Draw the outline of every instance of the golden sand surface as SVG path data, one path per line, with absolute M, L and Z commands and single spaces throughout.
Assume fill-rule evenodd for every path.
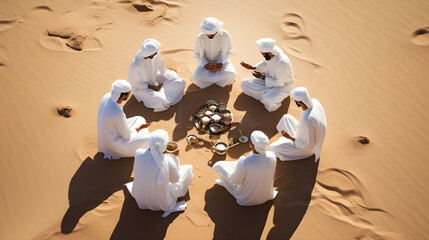
M 423 0 L 346 0 L 259 0 L 212 1 L 206 0 L 89 0 L 59 1 L 46 0 L 30 1 L 1 0 L 0 5 L 0 134 L 0 239 L 160 239 L 286 239 L 293 235 L 293 240 L 398 239 L 429 239 L 429 185 L 428 162 L 429 123 L 429 1 Z M 321 101 L 327 116 L 328 130 L 321 156 L 320 165 L 308 160 L 277 164 L 276 184 L 281 193 L 276 200 L 259 206 L 246 208 L 238 206 L 226 190 L 213 184 L 217 176 L 210 167 L 218 160 L 235 160 L 250 150 L 247 144 L 236 146 L 224 156 L 213 155 L 207 135 L 198 135 L 206 140 L 202 147 L 187 147 L 186 134 L 197 133 L 189 118 L 200 105 L 210 99 L 226 103 L 234 115 L 234 128 L 223 137 L 239 137 L 239 129 L 246 135 L 257 129 L 265 131 L 272 142 L 279 138 L 274 126 L 286 111 L 299 119 L 300 110 L 287 99 L 280 110 L 268 114 L 261 103 L 243 94 L 240 87 L 240 80 L 252 75 L 238 64 L 242 61 L 254 64 L 263 59 L 254 41 L 264 37 L 273 37 L 291 60 L 296 78 L 295 86 L 306 86 L 313 97 Z M 107 161 L 97 152 L 96 127 L 97 110 L 101 99 L 116 79 L 126 79 L 129 66 L 145 38 L 155 38 L 161 42 L 161 52 L 169 68 L 175 70 L 187 83 L 183 100 L 165 112 L 154 113 L 133 97 L 123 106 L 127 116 L 142 115 L 153 123 L 149 130 L 165 129 L 172 140 L 178 143 L 181 163 L 194 165 L 194 179 L 190 187 L 186 210 L 161 220 L 161 213 L 138 209 L 122 186 L 131 177 L 133 160 Z M 209 15 L 220 19 L 231 36 L 234 52 L 231 59 L 238 73 L 233 85 L 223 89 L 216 86 L 201 90 L 191 83 L 190 77 L 197 64 L 193 56 L 193 49 L 201 21 Z M 70 204 L 77 206 L 74 214 L 84 214 L 73 232 L 66 235 L 61 233 L 60 224 Z M 71 106 L 71 117 L 58 116 L 56 109 Z M 363 145 L 358 142 L 359 135 L 367 137 L 371 143 Z

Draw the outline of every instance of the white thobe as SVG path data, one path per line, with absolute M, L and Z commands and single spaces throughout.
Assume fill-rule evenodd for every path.
M 285 54 L 281 52 L 268 61 L 264 60 L 255 65 L 257 71 L 265 74 L 265 80 L 257 78 L 249 78 L 241 80 L 241 87 L 243 92 L 247 95 L 261 101 L 269 112 L 275 111 L 281 106 L 281 102 L 291 94 L 292 86 L 295 81 L 290 60 Z
M 141 209 L 149 209 L 155 211 L 161 210 L 166 211 L 176 208 L 177 198 L 183 196 L 187 193 L 188 189 L 193 177 L 192 170 L 193 169 L 192 165 L 184 165 L 180 166 L 178 157 L 172 154 L 165 154 L 164 162 L 166 161 L 168 169 L 168 174 L 165 181 L 161 184 L 158 184 L 158 176 L 160 173 L 160 169 L 154 159 L 150 151 L 146 149 L 138 149 L 135 154 L 134 170 L 134 180 L 131 192 L 132 195 Z
M 315 154 L 315 160 L 318 161 L 326 133 L 327 125 L 324 109 L 323 108 L 318 100 L 313 98 L 312 101 L 313 107 L 306 110 L 301 113 L 301 117 L 299 121 L 289 114 L 285 114 L 279 122 L 277 128 L 280 134 L 282 130 L 287 131 L 291 136 L 295 138 L 294 142 L 282 136 L 280 139 L 270 145 L 270 150 L 274 152 L 279 159 L 283 161 L 288 160 L 295 160 L 307 158 Z
M 227 85 L 232 84 L 236 75 L 235 69 L 229 59 L 232 54 L 232 46 L 229 34 L 224 30 L 219 30 L 217 34 L 210 40 L 204 33 L 200 33 L 197 38 L 195 44 L 194 55 L 199 64 L 190 80 L 200 88 L 206 88 L 214 84 L 216 84 L 221 87 L 225 87 Z M 222 63 L 223 65 L 218 72 L 212 72 L 203 67 L 208 63 Z
M 264 203 L 269 200 L 274 199 L 277 193 L 273 188 L 273 181 L 276 164 L 276 157 L 274 153 L 268 150 L 265 154 L 255 154 L 251 153 L 246 157 L 242 156 L 238 161 L 220 161 L 214 164 L 213 168 L 217 173 L 221 181 L 221 185 L 223 186 L 235 197 L 238 204 L 244 206 L 251 206 Z
M 153 59 L 144 59 L 141 57 L 135 57 L 129 69 L 128 75 L 128 79 L 132 87 L 132 91 L 134 95 L 139 102 L 143 101 L 144 105 L 148 108 L 153 108 L 155 113 L 156 112 L 164 111 L 181 100 L 184 95 L 184 91 L 186 84 L 184 80 L 178 77 L 178 75 L 172 70 L 168 70 L 162 57 L 160 52 L 158 52 Z M 163 85 L 159 91 L 155 91 L 149 88 L 148 85 L 158 85 L 162 83 Z
M 97 120 L 97 127 L 98 149 L 104 153 L 106 158 L 111 158 L 132 157 L 138 148 L 147 147 L 149 146 L 150 134 L 148 128 L 143 129 L 138 132 L 135 130 L 147 121 L 143 117 L 139 116 L 132 117 L 127 119 L 123 111 L 122 106 L 111 99 L 111 93 L 107 93 L 103 97 L 99 108 Z

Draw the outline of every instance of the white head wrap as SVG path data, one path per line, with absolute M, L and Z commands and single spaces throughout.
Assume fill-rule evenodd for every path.
M 147 57 L 159 51 L 161 45 L 160 42 L 154 39 L 146 39 L 142 44 L 141 48 L 136 55 L 138 57 Z
M 219 29 L 223 26 L 223 22 L 222 22 L 217 19 L 213 17 L 206 17 L 200 25 L 201 30 L 204 34 L 208 34 L 210 35 L 215 33 L 219 31 Z
M 152 155 L 154 159 L 160 170 L 160 172 L 157 180 L 158 184 L 162 184 L 167 179 L 168 173 L 168 168 L 166 163 L 164 160 L 164 153 L 167 147 L 167 146 L 169 139 L 167 132 L 164 130 L 160 129 L 151 133 L 151 136 L 149 144 L 149 148 Z
M 282 51 L 279 47 L 275 45 L 275 40 L 270 38 L 263 38 L 256 41 L 256 42 L 260 51 L 266 53 L 266 52 L 270 52 L 275 55 L 276 55 L 282 52 Z
M 114 82 L 113 83 L 111 87 L 111 99 L 115 102 L 117 102 L 121 94 L 122 93 L 126 93 L 130 91 L 131 91 L 131 86 L 129 82 L 125 80 L 119 79 Z
M 250 137 L 251 139 L 252 144 L 255 146 L 255 150 L 259 153 L 262 154 L 266 152 L 269 141 L 268 137 L 261 131 L 255 130 L 257 131 L 253 131 Z
M 291 95 L 294 100 L 303 102 L 308 108 L 313 108 L 313 106 L 312 101 L 307 89 L 304 87 L 298 87 L 293 90 L 292 89 Z

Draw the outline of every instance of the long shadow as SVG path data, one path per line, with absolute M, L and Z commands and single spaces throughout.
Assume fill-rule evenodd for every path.
M 69 207 L 63 218 L 61 225 L 61 229 L 63 233 L 68 233 L 72 232 L 81 217 L 87 212 L 95 208 L 115 192 L 121 189 L 124 184 L 130 181 L 130 177 L 133 169 L 134 158 L 124 158 L 116 160 L 103 159 L 103 153 L 99 152 L 93 158 L 87 157 L 78 169 L 70 181 L 68 197 L 69 199 Z
M 269 211 L 274 201 L 272 200 L 260 205 L 248 207 L 241 206 L 237 204 L 235 198 L 224 188 L 215 184 L 211 189 L 207 190 L 205 196 L 205 200 L 206 204 L 204 209 L 215 224 L 215 228 L 213 236 L 213 240 L 254 240 L 252 239 L 259 240 L 262 234 Z
M 246 112 L 237 128 L 233 129 L 228 133 L 228 137 L 240 136 L 242 132 L 242 134 L 248 136 L 255 130 L 259 130 L 263 132 L 270 138 L 277 134 L 276 126 L 281 117 L 288 112 L 290 103 L 290 97 L 288 97 L 282 102 L 282 106 L 277 110 L 273 112 L 268 112 L 260 101 L 241 93 L 237 98 L 234 104 L 234 108 L 238 110 L 246 111 Z M 240 145 L 230 149 L 228 153 L 231 157 L 236 158 L 240 157 L 243 153 L 249 150 L 248 144 L 240 144 Z
M 193 122 L 189 118 L 202 106 L 209 100 L 214 100 L 219 103 L 227 103 L 229 99 L 231 90 L 232 90 L 232 84 L 222 88 L 216 85 L 213 85 L 207 88 L 203 89 L 198 88 L 195 84 L 191 84 L 187 89 L 185 94 L 181 101 L 178 104 L 176 111 L 175 121 L 177 124 L 173 132 L 173 141 L 177 141 L 186 137 L 188 133 L 188 131 L 194 128 Z
M 214 164 L 219 161 L 224 161 L 226 159 L 226 155 L 220 155 L 213 153 L 213 155 L 211 159 L 209 160 L 207 164 L 209 165 L 207 166 L 213 167 Z
M 129 240 L 138 239 L 153 240 L 164 239 L 169 225 L 183 212 L 177 212 L 171 213 L 167 218 L 162 218 L 163 211 L 159 211 L 143 210 L 139 208 L 135 200 L 131 195 L 126 186 L 123 187 L 125 199 L 121 212 L 120 218 L 111 236 L 110 240 L 120 240 L 125 239 Z M 189 192 L 183 197 L 178 199 L 178 201 L 185 200 L 189 200 Z
M 311 198 L 311 194 L 316 181 L 316 177 L 320 160 L 315 163 L 315 155 L 305 159 L 293 161 L 277 161 L 274 185 L 278 188 L 278 194 L 274 203 L 274 219 L 273 217 L 274 226 L 270 231 L 267 237 L 270 240 L 285 239 L 290 239 L 298 227 L 304 216 L 308 208 Z

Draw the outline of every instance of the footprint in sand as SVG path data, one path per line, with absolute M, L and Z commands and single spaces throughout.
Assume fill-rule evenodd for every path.
M 6 31 L 7 30 L 11 28 L 16 24 L 21 22 L 21 20 L 0 20 L 0 32 Z
M 25 22 L 26 17 L 28 17 L 37 12 L 43 11 L 47 11 L 52 12 L 52 10 L 50 7 L 46 6 L 35 6 L 37 7 L 33 7 L 28 13 L 23 16 L 22 15 L 22 19 L 8 20 L 0 20 L 0 32 L 6 31 L 7 30 L 11 28 L 17 24 Z
M 41 5 L 43 6 L 37 6 L 32 8 L 33 11 L 37 11 L 41 10 L 44 11 L 53 12 L 53 11 L 49 6 L 45 6 Z
M 326 214 L 344 223 L 355 227 L 356 231 L 355 239 L 398 239 L 393 235 L 398 235 L 390 232 L 380 230 L 369 219 L 369 214 L 383 214 L 387 217 L 392 217 L 386 211 L 380 208 L 369 206 L 365 198 L 365 188 L 359 179 L 350 172 L 339 169 L 331 168 L 319 172 L 318 175 L 312 198 L 315 204 L 322 208 Z
M 106 13 L 103 8 L 97 7 L 92 7 L 83 11 L 75 12 L 71 11 L 59 14 L 57 18 L 52 25 L 47 28 L 47 32 L 40 37 L 40 43 L 45 47 L 52 50 L 71 51 L 94 50 L 99 50 L 103 47 L 101 41 L 96 37 L 97 31 L 111 28 L 112 22 L 109 21 Z
M 192 74 L 193 70 L 189 65 L 189 59 L 193 59 L 194 55 L 194 49 L 173 49 L 175 50 L 171 50 L 163 51 L 161 52 L 165 61 L 167 68 L 173 70 L 177 72 L 179 76 L 182 76 L 186 78 Z
M 135 0 L 133 1 L 129 0 L 126 0 L 118 2 L 128 7 L 130 11 L 136 13 L 136 12 L 142 15 L 142 19 L 140 23 L 140 27 L 144 28 L 151 27 L 161 23 L 174 23 L 179 21 L 181 17 L 180 12 L 180 4 L 159 0 Z
M 52 8 L 48 6 L 43 5 L 39 5 L 32 8 L 23 15 L 23 20 L 24 18 L 26 22 L 35 22 L 39 24 L 43 24 L 50 23 L 51 19 L 51 16 L 53 16 L 54 12 Z
M 412 37 L 411 39 L 412 43 L 413 43 L 419 46 L 429 46 L 429 27 L 422 27 L 424 28 L 420 28 L 413 32 L 414 33 L 410 36 Z
M 0 47 L 0 67 L 4 67 L 6 66 L 7 56 L 8 53 L 6 48 L 1 46 Z
M 284 34 L 283 40 L 280 43 L 280 47 L 286 50 L 287 53 L 299 59 L 309 63 L 315 68 L 321 67 L 319 61 L 311 57 L 311 49 L 312 51 L 311 42 L 311 38 L 305 34 L 305 24 L 304 20 L 300 15 L 293 13 L 285 13 L 280 20 L 280 26 Z

